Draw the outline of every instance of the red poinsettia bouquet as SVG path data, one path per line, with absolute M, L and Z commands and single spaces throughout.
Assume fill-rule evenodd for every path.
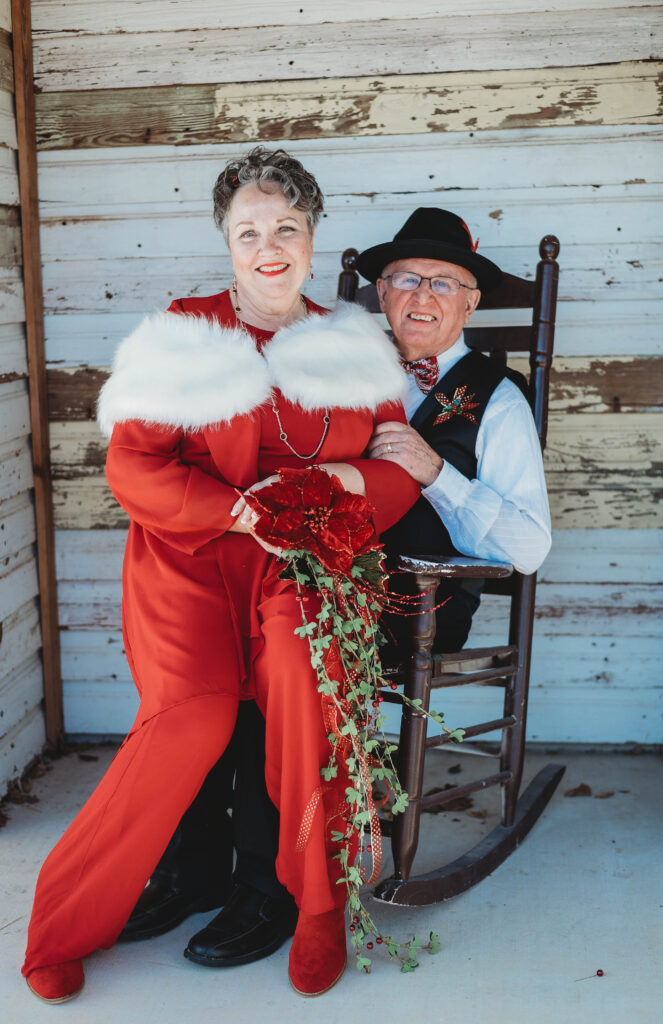
M 406 972 L 418 966 L 413 953 L 418 948 L 435 952 L 440 942 L 432 934 L 428 944 L 396 943 L 391 937 L 380 935 L 359 897 L 359 885 L 376 881 L 380 869 L 381 835 L 373 789 L 377 783 L 385 786 L 392 800 L 391 813 L 404 811 L 408 795 L 401 790 L 392 759 L 393 746 L 384 738 L 381 688 L 387 684 L 382 674 L 378 648 L 384 642 L 377 622 L 387 599 L 383 552 L 374 528 L 371 506 L 365 497 L 345 491 L 339 479 L 314 465 L 304 469 L 281 469 L 278 480 L 244 496 L 259 517 L 253 528 L 257 537 L 282 550 L 286 565 L 281 576 L 295 583 L 300 597 L 314 590 L 320 596 L 319 611 L 314 619 L 307 617 L 308 602 L 301 600 L 302 624 L 295 632 L 309 643 L 312 665 L 317 675 L 323 715 L 330 742 L 330 759 L 321 772 L 323 781 L 311 798 L 298 840 L 298 849 L 306 846 L 308 826 L 325 787 L 338 787 L 342 810 L 335 816 L 339 824 L 330 837 L 339 844 L 340 882 L 347 886 L 351 936 L 360 969 L 371 969 L 365 949 L 373 949 L 373 939 L 401 962 Z M 366 853 L 372 859 L 370 874 L 361 864 Z M 443 717 L 435 712 L 426 712 L 441 725 Z
M 380 550 L 372 519 L 372 507 L 363 496 L 346 491 L 338 477 L 314 466 L 304 469 L 281 469 L 278 481 L 245 495 L 247 502 L 260 516 L 254 530 L 257 536 L 274 546 L 307 551 L 316 557 L 328 572 L 350 575 L 355 557 L 368 552 Z

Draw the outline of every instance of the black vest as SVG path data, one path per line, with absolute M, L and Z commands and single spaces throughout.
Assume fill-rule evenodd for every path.
M 506 375 L 528 396 L 527 382 L 522 375 L 499 364 L 473 349 L 456 363 L 432 388 L 414 414 L 410 423 L 435 452 L 470 480 L 476 476 L 477 463 L 475 449 L 478 430 L 488 402 L 496 388 Z M 389 555 L 407 554 L 413 557 L 425 558 L 448 554 L 458 554 L 445 527 L 430 502 L 422 495 L 416 503 L 397 524 L 381 536 Z M 478 403 L 467 411 L 476 422 L 456 412 L 443 422 L 436 425 L 435 421 L 445 410 L 435 394 L 443 394 L 450 402 L 463 385 L 467 386 L 464 397 L 466 403 Z

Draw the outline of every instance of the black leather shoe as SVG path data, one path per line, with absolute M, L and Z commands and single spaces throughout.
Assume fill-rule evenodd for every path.
M 184 952 L 184 956 L 195 963 L 210 967 L 227 967 L 251 963 L 272 954 L 294 933 L 297 920 L 297 908 L 290 901 L 278 901 L 238 881 L 227 903 L 219 914 L 203 929 L 193 936 Z
M 150 881 L 142 893 L 126 925 L 118 938 L 118 942 L 140 941 L 164 934 L 176 927 L 191 914 L 215 909 L 223 905 L 227 892 L 192 893 L 173 888 L 155 881 Z

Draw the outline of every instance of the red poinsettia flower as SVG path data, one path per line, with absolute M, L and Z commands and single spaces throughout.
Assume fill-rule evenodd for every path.
M 355 556 L 379 547 L 371 515 L 372 509 L 365 497 L 346 491 L 338 478 L 314 465 L 305 469 L 280 469 L 279 481 L 245 495 L 248 505 L 261 516 L 253 529 L 256 535 L 271 545 L 296 550 L 306 549 L 314 555 L 328 571 L 349 575 Z

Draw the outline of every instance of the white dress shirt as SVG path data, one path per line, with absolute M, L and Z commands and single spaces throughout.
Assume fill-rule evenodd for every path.
M 477 477 L 470 481 L 446 460 L 434 483 L 421 490 L 446 527 L 457 550 L 471 556 L 512 563 L 518 571 L 528 574 L 536 571 L 544 560 L 551 546 L 551 522 L 540 445 L 529 404 L 517 386 L 506 377 L 496 388 L 487 404 L 476 438 Z M 438 380 L 470 351 L 462 334 L 452 347 L 438 356 Z M 406 414 L 410 420 L 425 397 L 412 375 L 408 375 L 409 390 L 404 402 Z

